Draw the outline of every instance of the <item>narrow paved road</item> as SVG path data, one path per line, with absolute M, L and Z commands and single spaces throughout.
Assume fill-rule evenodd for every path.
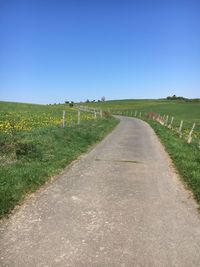
M 136 119 L 128 118 L 121 118 L 121 122 L 113 132 L 90 152 L 75 163 L 62 174 L 60 178 L 55 181 L 26 202 L 7 222 L 1 225 L 0 244 L 0 266 L 17 267 L 31 266 L 44 267 L 70 266 L 97 267 L 140 266 L 144 267 L 175 266 L 185 267 L 200 266 L 200 218 L 197 212 L 195 204 L 183 187 L 170 165 L 168 157 L 151 128 L 145 123 Z

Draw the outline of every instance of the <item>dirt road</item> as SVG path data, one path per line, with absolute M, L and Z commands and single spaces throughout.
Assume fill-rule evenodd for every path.
M 31 266 L 43 267 L 90 266 L 99 267 L 132 266 L 153 267 L 176 266 L 185 267 L 200 266 L 200 220 L 195 203 L 183 187 L 170 165 L 168 157 L 151 128 L 145 123 L 136 119 L 124 117 L 113 132 L 89 153 L 83 156 L 69 168 L 55 181 L 39 192 L 24 205 L 5 223 L 1 224 L 0 243 L 0 266 L 17 267 Z

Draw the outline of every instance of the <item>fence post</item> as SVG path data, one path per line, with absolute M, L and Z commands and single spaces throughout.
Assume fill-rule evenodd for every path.
M 137 117 L 137 109 L 135 112 L 135 117 Z
M 181 120 L 181 121 L 178 132 L 181 139 L 182 135 L 182 132 L 183 120 Z
M 168 122 L 168 117 L 169 119 L 168 114 L 165 119 L 165 126 L 167 126 Z
M 141 117 L 141 111 L 139 114 L 139 117 Z
M 95 109 L 94 114 L 94 118 L 96 119 L 97 118 L 96 111 Z
M 78 119 L 77 124 L 80 125 L 80 110 L 78 108 Z
M 62 122 L 62 126 L 64 129 L 65 125 L 65 119 L 66 111 L 63 111 Z
M 195 123 L 194 123 L 189 133 L 188 139 L 187 142 L 190 143 L 191 143 L 192 139 L 192 134 L 195 127 Z
M 165 119 L 166 119 L 164 114 L 163 116 L 163 120 L 165 125 Z
M 101 119 L 103 116 L 102 109 L 101 111 L 100 109 L 100 113 Z
M 172 125 L 174 118 L 173 116 L 171 119 L 171 121 L 168 127 L 169 128 L 171 129 L 172 127 Z

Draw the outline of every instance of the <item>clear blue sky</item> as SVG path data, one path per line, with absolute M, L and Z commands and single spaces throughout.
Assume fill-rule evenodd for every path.
M 104 96 L 108 99 L 143 98 L 159 98 L 174 94 L 189 97 L 200 97 L 200 0 L 131 0 L 6 0 L 0 0 L 0 100 L 40 103 L 64 102 L 66 100 L 83 101 L 87 99 L 99 99 Z

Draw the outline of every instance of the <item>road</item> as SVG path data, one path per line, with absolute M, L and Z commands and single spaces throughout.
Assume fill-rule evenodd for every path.
M 0 266 L 17 267 L 31 266 L 44 267 L 70 266 L 113 267 L 140 266 L 145 267 L 176 266 L 185 267 L 200 266 L 200 217 L 197 211 L 197 206 L 189 193 L 184 188 L 173 168 L 170 159 L 153 131 L 145 122 L 132 118 L 120 117 L 121 121 L 114 131 L 110 134 L 99 144 L 88 153 L 84 155 L 63 172 L 58 179 L 46 186 L 23 204 L 10 218 L 1 224 L 0 243 Z

